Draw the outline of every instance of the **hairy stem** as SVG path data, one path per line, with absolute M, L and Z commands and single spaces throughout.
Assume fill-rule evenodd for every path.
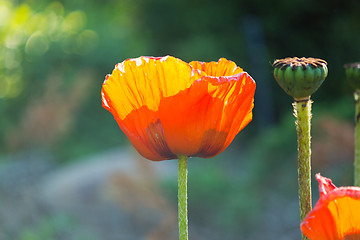
M 187 199 L 187 156 L 179 156 L 178 165 L 178 213 L 179 235 L 179 240 L 188 240 L 188 220 Z
M 355 102 L 355 152 L 354 171 L 354 176 L 355 186 L 360 186 L 360 109 L 359 92 L 355 92 L 354 94 Z
M 311 127 L 311 108 L 312 102 L 310 99 L 305 101 L 293 102 L 294 114 L 297 119 L 296 121 L 296 125 L 298 141 L 298 177 L 299 191 L 300 213 L 301 220 L 302 222 L 306 215 L 312 208 L 311 191 L 311 137 L 310 133 Z M 307 240 L 308 239 L 305 235 L 301 235 L 303 240 Z

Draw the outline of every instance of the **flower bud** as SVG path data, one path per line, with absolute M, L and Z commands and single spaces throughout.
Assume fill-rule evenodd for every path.
M 309 99 L 312 94 L 318 89 L 327 76 L 328 74 L 327 62 L 323 60 L 319 59 L 311 58 L 301 58 L 296 57 L 292 58 L 287 58 L 283 59 L 275 60 L 273 64 L 274 70 L 274 76 L 277 82 L 284 91 L 291 96 L 297 101 L 305 100 Z
M 354 90 L 360 90 L 360 62 L 358 62 L 354 63 L 346 64 L 344 65 L 345 69 L 346 76 L 351 85 L 356 89 Z

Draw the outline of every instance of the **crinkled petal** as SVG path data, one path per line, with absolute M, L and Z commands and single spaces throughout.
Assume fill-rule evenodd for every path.
M 163 127 L 158 112 L 150 110 L 145 106 L 133 111 L 124 119 L 116 119 L 120 127 L 132 144 L 141 155 L 148 159 L 156 161 L 168 159 L 173 159 L 178 157 L 175 154 L 171 152 L 166 140 Z
M 243 72 L 243 69 L 237 66 L 235 63 L 224 58 L 220 58 L 218 62 L 206 62 L 194 61 L 190 62 L 190 65 L 195 69 L 196 69 L 200 70 L 204 72 L 209 76 L 218 77 L 227 76 L 231 76 Z
M 118 118 L 123 119 L 134 110 L 141 108 L 143 106 L 147 106 L 149 110 L 157 111 L 161 98 L 172 96 L 189 87 L 193 82 L 201 77 L 205 73 L 195 70 L 186 63 L 179 59 L 169 56 L 161 58 L 143 57 L 125 60 L 124 62 L 117 64 L 111 75 L 107 76 L 104 82 L 102 90 L 102 96 L 103 106 L 114 114 Z
M 336 189 L 336 186 L 333 184 L 331 179 L 324 177 L 321 176 L 319 172 L 318 174 L 315 175 L 315 177 L 317 180 L 319 184 L 319 187 L 320 197 L 327 194 L 333 190 Z
M 231 142 L 237 133 L 251 121 L 255 83 L 252 78 L 234 63 L 225 59 L 210 63 L 193 62 L 193 66 L 173 57 L 156 58 L 142 57 L 135 59 L 129 59 L 117 65 L 112 74 L 107 76 L 102 88 L 102 98 L 103 106 L 113 114 L 120 127 L 140 154 L 151 160 L 162 160 L 176 158 L 180 155 L 207 157 L 214 156 L 224 150 Z
M 204 73 L 194 69 L 189 65 L 179 59 L 168 56 L 160 58 L 146 57 L 141 57 L 134 59 L 128 59 L 121 63 L 117 64 L 111 75 L 107 75 L 102 88 L 102 99 L 103 107 L 112 113 L 120 127 L 140 154 L 151 160 L 161 160 L 175 158 L 177 157 L 168 148 L 159 116 L 158 110 L 161 99 L 175 95 L 179 92 L 189 87 L 193 82 L 201 77 Z
M 178 155 L 182 155 L 204 157 L 211 157 L 216 155 L 225 149 L 231 142 L 237 133 L 251 121 L 252 117 L 253 99 L 255 88 L 255 81 L 246 73 L 244 72 L 234 76 L 217 78 L 213 77 L 204 77 L 196 82 L 189 88 L 172 97 L 166 98 L 161 101 L 159 110 L 160 114 L 160 118 L 164 128 L 167 142 L 172 152 Z
M 338 240 L 355 239 L 360 240 L 360 188 L 356 187 L 347 187 L 333 188 L 334 186 L 329 179 L 319 176 L 318 174 L 317 179 L 319 181 L 320 189 L 325 189 L 314 208 L 305 218 L 301 225 L 302 232 L 312 240 Z

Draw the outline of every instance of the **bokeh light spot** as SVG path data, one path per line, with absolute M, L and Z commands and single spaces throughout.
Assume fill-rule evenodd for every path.
M 21 76 L 21 74 L 16 74 L 8 78 L 7 81 L 8 81 L 9 87 L 6 98 L 16 98 L 22 92 L 23 88 L 23 82 Z
M 9 85 L 7 80 L 6 82 L 6 77 L 2 75 L 0 75 L 0 86 L 1 84 L 0 93 L 0 99 L 3 98 L 5 98 L 7 94 L 9 91 Z
M 42 13 L 41 13 L 34 15 L 28 22 L 28 23 L 25 27 L 27 31 L 28 34 L 31 34 L 37 31 L 39 31 L 43 33 L 45 33 L 48 28 L 48 20 L 46 15 Z
M 5 4 L 8 2 L 0 1 L 0 27 L 5 26 L 7 23 L 7 21 L 10 17 L 11 13 L 10 9 L 9 4 Z
M 45 35 L 38 31 L 37 31 L 30 36 L 26 43 L 25 48 L 25 52 L 30 55 L 34 55 L 38 56 L 42 55 L 47 52 L 47 51 L 49 48 L 49 42 L 46 36 Z
M 54 13 L 57 15 L 63 15 L 64 13 L 64 9 L 63 5 L 59 2 L 51 2 L 53 3 L 49 4 L 45 11 L 47 12 Z
M 4 54 L 4 64 L 5 68 L 10 69 L 14 69 L 19 67 L 21 62 L 21 57 L 19 51 L 10 49 L 7 49 Z
M 16 25 L 21 25 L 27 22 L 31 15 L 31 10 L 29 6 L 25 4 L 22 4 L 22 5 L 18 7 L 16 11 L 14 16 L 13 23 Z
M 82 11 L 73 11 L 66 16 L 62 24 L 62 29 L 64 33 L 70 35 L 78 33 L 81 29 L 83 29 L 86 23 L 86 16 L 84 12 Z
M 5 38 L 5 46 L 10 49 L 14 49 L 18 47 L 19 45 L 23 44 L 24 40 L 25 40 L 25 36 L 24 31 L 20 28 L 16 28 L 18 29 L 13 29 L 13 31 L 8 34 Z
M 96 48 L 99 42 L 99 37 L 97 33 L 95 31 L 91 30 L 83 30 L 78 36 L 76 40 L 76 52 L 79 54 L 86 54 L 90 52 Z
M 23 86 L 21 78 L 21 74 L 20 72 L 9 76 L 0 75 L 0 85 L 2 86 L 0 89 L 0 99 L 5 98 L 14 98 L 18 96 L 21 92 L 23 88 Z

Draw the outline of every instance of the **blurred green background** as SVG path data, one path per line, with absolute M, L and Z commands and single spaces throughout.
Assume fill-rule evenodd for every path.
M 276 58 L 299 56 L 322 58 L 328 62 L 329 74 L 323 85 L 313 96 L 313 170 L 333 179 L 336 185 L 352 185 L 353 133 L 353 121 L 354 109 L 352 91 L 345 79 L 343 64 L 360 60 L 360 1 L 318 0 L 269 1 L 261 0 L 198 1 L 178 0 L 113 0 L 97 1 L 93 0 L 61 1 L 39 0 L 18 1 L 0 0 L 0 238 L 6 240 L 69 239 L 176 239 L 176 161 L 152 162 L 141 159 L 136 154 L 110 114 L 101 107 L 100 91 L 105 75 L 111 72 L 115 64 L 131 57 L 173 55 L 185 61 L 217 61 L 221 56 L 234 61 L 252 76 L 257 84 L 253 121 L 237 137 L 226 151 L 213 159 L 191 159 L 189 165 L 189 197 L 190 239 L 274 239 L 299 239 L 296 156 L 296 135 L 290 97 L 283 92 L 273 79 L 271 64 Z M 317 185 L 313 182 L 314 203 L 318 196 Z

